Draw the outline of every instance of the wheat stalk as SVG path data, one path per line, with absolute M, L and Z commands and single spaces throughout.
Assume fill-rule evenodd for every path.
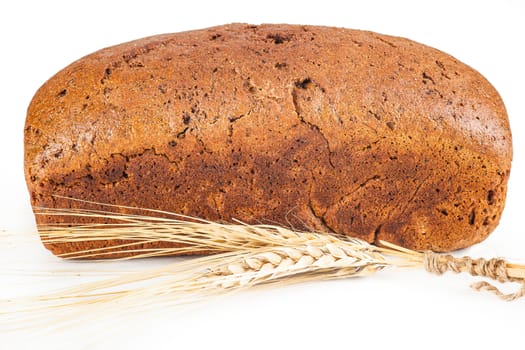
M 93 318 L 95 309 L 114 316 L 127 312 L 139 312 L 157 305 L 168 306 L 183 305 L 208 300 L 213 297 L 228 294 L 259 285 L 268 284 L 286 284 L 316 280 L 355 277 L 371 274 L 393 264 L 380 253 L 380 249 L 360 240 L 351 238 L 343 240 L 336 238 L 327 239 L 320 235 L 315 238 L 310 235 L 300 244 L 261 247 L 192 259 L 186 262 L 171 264 L 163 268 L 87 284 L 43 296 L 18 300 L 11 309 L 9 303 L 1 304 L 0 315 L 19 315 L 19 320 L 23 320 L 24 327 L 28 326 L 28 320 L 44 322 L 50 318 L 61 320 L 65 323 L 80 322 L 88 315 Z M 139 283 L 147 281 L 145 285 Z
M 207 250 L 217 254 L 171 264 L 159 269 L 135 273 L 87 284 L 37 297 L 16 299 L 9 302 L 0 302 L 0 316 L 12 320 L 26 320 L 22 323 L 16 322 L 11 324 L 27 326 L 27 321 L 45 322 L 51 317 L 67 324 L 81 321 L 85 316 L 96 317 L 143 310 L 157 305 L 172 306 L 188 304 L 208 300 L 212 297 L 229 294 L 258 285 L 279 284 L 283 285 L 307 281 L 346 278 L 368 275 L 389 267 L 400 267 L 423 268 L 431 272 L 441 274 L 447 271 L 462 272 L 488 277 L 501 282 L 519 282 L 523 287 L 516 293 L 505 295 L 487 282 L 477 283 L 474 288 L 492 291 L 505 300 L 513 300 L 525 294 L 525 266 L 508 263 L 501 259 L 484 260 L 414 251 L 381 241 L 381 246 L 372 245 L 359 239 L 322 233 L 298 231 L 274 225 L 223 224 L 175 214 L 167 218 L 81 209 L 56 209 L 36 208 L 37 215 L 59 215 L 63 216 L 111 219 L 111 224 L 68 224 L 53 226 L 43 226 L 39 227 L 43 241 L 64 243 L 98 239 L 106 240 L 123 239 L 133 241 L 119 248 L 134 250 L 132 242 L 156 241 L 175 242 L 186 247 L 158 249 L 151 251 L 136 251 L 136 257 L 142 257 L 180 253 L 196 250 Z M 76 253 L 75 257 L 103 257 L 104 252 L 88 250 Z
M 327 242 L 336 241 L 336 235 L 321 234 L 313 232 L 299 232 L 276 225 L 249 225 L 236 220 L 232 223 L 224 224 L 173 213 L 158 211 L 152 211 L 156 214 L 170 215 L 167 217 L 162 217 L 86 209 L 63 209 L 35 207 L 34 211 L 37 216 L 58 216 L 62 218 L 71 218 L 71 222 L 50 225 L 44 224 L 37 225 L 41 239 L 44 243 L 57 244 L 93 241 L 116 242 L 126 242 L 93 249 L 79 250 L 58 255 L 64 259 L 93 258 L 105 258 L 115 253 L 114 249 L 134 254 L 124 259 L 171 255 L 178 255 L 203 251 L 213 254 L 278 245 L 284 242 L 288 244 L 299 244 L 307 240 L 323 240 Z M 134 248 L 150 242 L 159 242 L 177 244 L 170 247 L 142 249 Z M 111 223 L 98 223 L 76 224 L 79 218 L 96 220 L 111 221 Z

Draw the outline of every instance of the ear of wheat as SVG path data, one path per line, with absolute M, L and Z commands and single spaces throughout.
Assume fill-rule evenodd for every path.
M 356 239 L 341 240 L 327 235 L 309 235 L 300 243 L 298 237 L 293 245 L 270 245 L 207 256 L 171 264 L 160 269 L 128 274 L 122 277 L 87 284 L 39 297 L 22 299 L 14 303 L 4 303 L 0 309 L 0 315 L 18 315 L 26 328 L 29 322 L 44 322 L 51 317 L 69 323 L 80 322 L 87 315 L 93 318 L 93 310 L 104 310 L 105 314 L 117 315 L 127 312 L 138 312 L 157 305 L 168 306 L 183 305 L 208 300 L 213 297 L 228 294 L 259 285 L 272 284 L 287 284 L 314 280 L 344 278 L 368 275 L 391 265 L 378 248 Z
M 42 208 L 34 208 L 35 215 L 58 216 L 62 218 L 71 218 L 71 222 L 51 225 L 37 225 L 43 243 L 67 243 L 93 241 L 99 240 L 104 241 L 127 242 L 101 248 L 65 253 L 58 256 L 66 259 L 91 258 L 104 258 L 114 253 L 108 248 L 114 248 L 133 254 L 130 258 L 140 258 L 170 255 L 178 255 L 200 251 L 206 251 L 210 253 L 220 253 L 280 244 L 284 241 L 291 243 L 319 237 L 319 234 L 307 232 L 298 233 L 292 230 L 275 225 L 250 225 L 237 221 L 227 224 L 223 224 L 178 214 L 154 211 L 152 214 L 158 213 L 169 214 L 170 217 L 147 216 L 134 214 L 85 209 L 66 209 Z M 135 248 L 148 242 L 160 242 L 177 244 L 168 248 L 139 249 Z M 78 218 L 112 221 L 111 224 L 101 223 L 75 224 Z M 330 240 L 332 236 L 324 235 L 326 240 Z
M 522 286 L 516 293 L 504 294 L 491 284 L 484 281 L 472 285 L 476 289 L 492 291 L 505 300 L 513 300 L 525 295 L 525 266 L 511 264 L 502 259 L 476 259 L 409 250 L 386 242 L 380 242 L 380 246 L 370 244 L 358 239 L 322 233 L 297 231 L 274 225 L 248 225 L 240 222 L 232 224 L 222 224 L 174 214 L 169 218 L 78 209 L 54 209 L 36 208 L 35 212 L 40 215 L 76 216 L 112 219 L 112 224 L 73 224 L 39 227 L 43 240 L 47 242 L 71 242 L 96 239 L 109 240 L 117 239 L 132 241 L 124 249 L 134 249 L 134 242 L 155 241 L 177 242 L 185 247 L 138 251 L 136 257 L 145 257 L 182 253 L 193 250 L 206 250 L 216 254 L 170 264 L 162 268 L 144 272 L 127 274 L 121 277 L 82 285 L 42 296 L 0 302 L 0 318 L 30 320 L 36 322 L 49 319 L 51 313 L 66 323 L 81 320 L 83 315 L 95 315 L 94 309 L 115 315 L 124 312 L 140 311 L 157 305 L 170 306 L 194 303 L 259 285 L 278 284 L 282 285 L 306 281 L 346 278 L 368 275 L 389 267 L 423 268 L 430 272 L 441 274 L 447 271 L 471 273 L 471 275 L 487 277 L 500 282 L 518 282 Z M 74 257 L 95 257 L 101 252 L 88 250 L 77 253 Z

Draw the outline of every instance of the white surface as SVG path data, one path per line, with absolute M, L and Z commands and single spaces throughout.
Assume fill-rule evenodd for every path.
M 413 1 L 304 1 L 293 3 L 272 0 L 257 2 L 201 1 L 169 2 L 147 1 L 114 3 L 107 1 L 72 2 L 34 1 L 4 1 L 0 6 L 0 30 L 2 50 L 0 55 L 1 85 L 0 153 L 0 229 L 11 233 L 35 231 L 23 174 L 23 127 L 27 105 L 38 87 L 56 72 L 77 58 L 103 47 L 149 35 L 200 28 L 232 22 L 277 22 L 342 26 L 407 37 L 445 51 L 482 72 L 499 91 L 507 107 L 514 137 L 514 159 L 507 204 L 500 226 L 487 241 L 465 252 L 477 256 L 502 256 L 519 259 L 525 258 L 525 231 L 521 220 L 525 189 L 525 131 L 523 93 L 525 79 L 523 45 L 525 9 L 522 1 Z M 512 303 L 501 302 L 491 295 L 471 291 L 468 287 L 471 278 L 456 276 L 433 277 L 419 271 L 387 271 L 371 277 L 333 282 L 304 284 L 291 287 L 248 292 L 182 311 L 156 309 L 152 314 L 131 316 L 116 329 L 105 325 L 94 331 L 87 325 L 76 330 L 42 335 L 25 332 L 14 335 L 0 331 L 0 349 L 36 348 L 41 349 L 84 348 L 215 348 L 374 348 L 437 349 L 446 348 L 521 348 L 525 299 Z M 3 235 L 0 239 L 0 298 L 48 290 L 92 278 L 72 275 L 35 273 L 68 269 L 81 271 L 85 266 L 63 262 L 51 256 L 35 240 L 23 244 Z M 125 265 L 126 269 L 162 264 L 157 261 Z

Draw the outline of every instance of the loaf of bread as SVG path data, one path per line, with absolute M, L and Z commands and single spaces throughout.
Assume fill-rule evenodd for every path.
M 84 205 L 59 196 L 106 203 L 164 210 L 224 222 L 238 219 L 248 223 L 274 223 L 298 229 L 317 230 L 355 236 L 370 242 L 385 240 L 413 249 L 455 250 L 484 240 L 497 225 L 504 206 L 512 155 L 511 134 L 505 108 L 498 93 L 481 74 L 445 53 L 410 40 L 363 31 L 318 26 L 232 24 L 200 30 L 155 36 L 103 49 L 78 60 L 55 75 L 39 89 L 29 106 L 25 129 L 25 174 L 33 205 L 56 208 Z M 95 241 L 66 244 L 45 244 L 54 254 L 107 246 L 113 242 Z M 66 222 L 72 218 L 37 216 L 38 224 Z M 152 242 L 146 245 L 152 247 L 164 244 Z

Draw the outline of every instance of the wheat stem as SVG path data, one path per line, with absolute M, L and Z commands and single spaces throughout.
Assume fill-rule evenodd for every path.
M 81 209 L 54 209 L 36 208 L 37 215 L 55 215 L 85 218 L 110 219 L 114 221 L 110 224 L 88 224 L 45 226 L 39 227 L 44 242 L 59 242 L 64 243 L 98 239 L 103 240 L 132 241 L 111 247 L 136 253 L 135 257 L 145 257 L 205 250 L 216 254 L 171 264 L 164 267 L 143 272 L 129 273 L 123 276 L 85 284 L 35 298 L 20 298 L 10 302 L 0 302 L 0 326 L 2 316 L 18 315 L 22 319 L 47 321 L 52 314 L 68 323 L 86 313 L 81 310 L 89 309 L 89 315 L 95 306 L 111 314 L 147 309 L 156 305 L 169 306 L 184 305 L 260 285 L 275 284 L 286 284 L 308 281 L 347 278 L 371 274 L 389 267 L 425 268 L 429 272 L 441 274 L 446 271 L 465 272 L 478 276 L 484 276 L 503 282 L 518 282 L 523 286 L 518 292 L 508 295 L 503 294 L 493 286 L 485 282 L 475 284 L 473 288 L 492 291 L 505 300 L 513 300 L 525 294 L 525 266 L 510 264 L 501 259 L 472 259 L 468 257 L 459 258 L 427 252 L 416 252 L 381 240 L 378 247 L 354 238 L 320 233 L 296 231 L 275 225 L 248 225 L 241 222 L 225 224 L 162 212 L 155 213 L 169 214 L 170 218 L 163 218 Z M 136 244 L 159 241 L 176 243 L 184 246 L 174 248 L 136 249 Z M 72 257 L 100 257 L 104 250 L 92 249 L 74 253 Z

